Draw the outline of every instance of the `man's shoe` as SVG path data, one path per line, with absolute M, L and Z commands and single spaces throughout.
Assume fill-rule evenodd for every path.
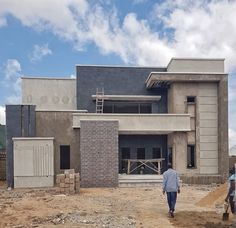
M 169 213 L 170 217 L 174 218 L 174 214 L 173 211 L 170 211 Z

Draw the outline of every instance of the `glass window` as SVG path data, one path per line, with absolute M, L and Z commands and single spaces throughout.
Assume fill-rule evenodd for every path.
M 106 113 L 152 113 L 152 104 L 150 103 L 142 103 L 124 102 L 105 102 L 104 105 L 103 112 Z
M 195 103 L 195 97 L 193 96 L 187 96 L 187 103 Z
M 153 159 L 157 159 L 162 158 L 161 149 L 162 148 L 153 148 L 152 152 L 153 154 Z
M 195 145 L 188 145 L 187 148 L 187 168 L 194 168 L 196 167 L 196 163 L 195 158 L 196 160 L 195 153 Z
M 137 148 L 137 159 L 145 159 L 145 148 Z

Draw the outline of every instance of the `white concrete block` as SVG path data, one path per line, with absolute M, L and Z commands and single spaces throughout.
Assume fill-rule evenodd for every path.
M 28 176 L 23 176 L 19 177 L 15 176 L 14 179 L 14 188 L 28 188 L 45 187 L 53 187 L 54 185 L 54 176 L 36 177 L 35 175 L 34 177 Z
M 14 185 L 21 187 L 46 187 L 48 183 L 51 187 L 52 180 L 48 177 L 54 177 L 54 153 L 53 138 L 25 138 L 13 138 L 14 158 L 14 178 L 16 182 Z
M 211 159 L 207 158 L 205 159 L 200 159 L 200 167 L 210 167 L 208 166 L 213 167 L 218 167 L 218 159 L 216 158 L 209 158 Z
M 218 131 L 216 127 L 214 128 L 200 128 L 200 136 L 210 136 L 208 135 L 214 136 L 218 136 Z
M 199 116 L 201 122 L 201 120 L 218 120 L 218 116 L 217 113 L 207 112 L 201 112 Z
M 213 119 L 209 120 L 210 119 L 206 120 L 204 120 L 204 119 L 200 121 L 200 128 L 216 128 L 218 125 L 218 120 L 217 119 L 211 120 Z
M 218 143 L 218 136 L 200 136 L 200 142 L 204 142 L 202 143 L 207 142 L 205 143 L 210 142 Z
M 218 157 L 218 151 L 217 150 L 213 150 L 209 151 L 211 150 L 206 151 L 202 150 L 200 152 L 200 159 L 203 158 L 213 158 L 217 159 Z
M 210 112 L 217 113 L 218 111 L 218 106 L 215 104 L 202 104 L 197 108 L 199 108 L 199 112 L 203 113 L 204 112 Z
M 218 165 L 217 167 L 215 166 L 211 167 L 210 166 L 206 167 L 200 167 L 200 174 L 218 174 Z
M 217 97 L 213 97 L 199 96 L 198 99 L 198 104 L 201 105 L 207 104 L 212 105 L 217 105 L 218 103 Z
M 218 151 L 218 144 L 216 143 L 210 143 L 200 142 L 200 150 L 203 151 L 213 150 L 214 151 Z

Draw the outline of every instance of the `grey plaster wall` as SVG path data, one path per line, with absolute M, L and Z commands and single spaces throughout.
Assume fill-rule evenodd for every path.
M 91 95 L 95 95 L 97 88 L 101 90 L 103 87 L 105 95 L 161 95 L 162 97 L 160 101 L 153 104 L 152 109 L 154 113 L 167 113 L 167 89 L 156 89 L 147 90 L 145 86 L 145 82 L 150 72 L 161 72 L 166 71 L 166 68 L 153 68 L 131 67 L 116 67 L 94 66 L 77 66 L 77 109 L 86 109 L 90 112 L 95 112 L 95 103 L 92 99 Z
M 80 137 L 81 149 L 81 187 L 118 187 L 118 121 L 89 121 L 85 120 L 81 122 L 81 133 Z
M 13 156 L 13 143 L 12 138 L 15 137 L 31 137 L 35 136 L 35 106 L 33 105 L 7 105 L 6 108 L 6 147 L 7 153 L 6 160 L 6 164 L 7 176 L 6 174 L 7 183 L 8 187 L 14 187 L 14 172 L 13 167 L 14 163 Z
M 68 111 L 36 111 L 36 137 L 54 137 L 54 144 L 55 152 L 54 159 L 55 175 L 64 172 L 60 168 L 60 145 L 70 145 L 70 168 L 75 169 L 76 173 L 80 171 L 80 159 L 79 146 L 80 130 L 72 128 L 72 112 Z

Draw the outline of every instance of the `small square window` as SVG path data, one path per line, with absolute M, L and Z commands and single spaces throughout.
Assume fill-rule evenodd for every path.
M 187 96 L 187 103 L 195 103 L 195 97 L 193 96 Z

